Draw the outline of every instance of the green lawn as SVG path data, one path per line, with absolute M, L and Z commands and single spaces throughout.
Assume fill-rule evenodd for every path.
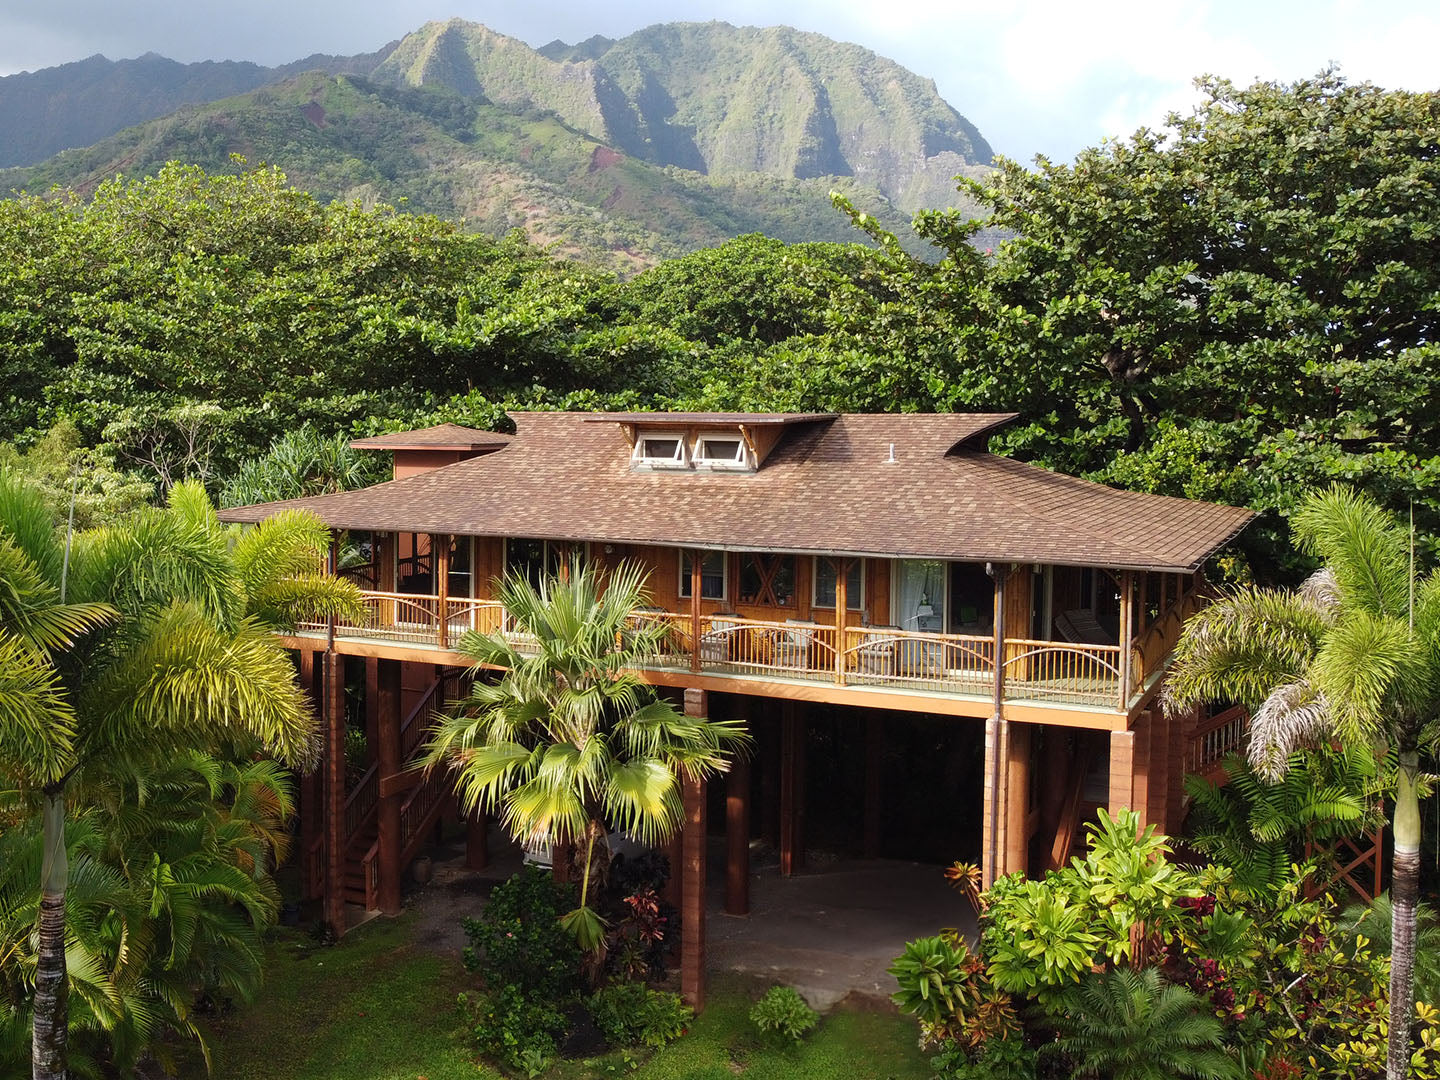
M 372 921 L 333 947 L 314 947 L 300 934 L 284 934 L 271 947 L 265 987 L 258 1002 L 210 1024 L 215 1080 L 498 1080 L 498 1071 L 476 1064 L 455 1008 L 455 994 L 472 983 L 457 961 L 411 945 L 412 918 Z M 931 1074 L 915 1044 L 915 1024 L 889 1013 L 832 1012 L 798 1050 L 781 1050 L 758 1043 L 747 1017 L 753 987 L 717 978 L 711 988 L 711 1004 L 683 1038 L 632 1070 L 616 1055 L 590 1061 L 563 1062 L 547 1075 L 557 1080 L 626 1075 L 641 1080 L 731 1080 L 738 1075 L 760 1080 L 928 1080 Z M 203 1076 L 203 1066 L 196 1062 L 186 1075 Z

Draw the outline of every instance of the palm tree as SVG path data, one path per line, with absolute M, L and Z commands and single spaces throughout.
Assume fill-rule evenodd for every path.
M 136 773 L 191 749 L 231 753 L 260 748 L 289 763 L 308 763 L 316 751 L 314 728 L 289 660 L 270 632 L 308 610 L 337 613 L 359 605 L 355 588 L 318 573 L 326 532 L 315 519 L 292 514 L 243 533 L 220 526 L 201 487 L 183 483 L 172 489 L 168 507 L 140 511 L 112 526 L 71 537 L 55 528 L 40 492 L 16 475 L 0 470 L 0 769 L 40 806 L 44 834 L 32 1038 L 32 1071 L 36 1080 L 65 1077 L 67 1040 L 66 895 L 68 876 L 65 830 L 67 792 L 114 772 Z
M 1219 1080 L 1237 1075 L 1237 1070 L 1222 1048 L 1222 1027 L 1218 1020 L 1204 1010 L 1205 1003 L 1189 989 L 1167 982 L 1154 967 L 1139 972 L 1125 967 L 1091 974 L 1063 994 L 1062 1005 L 1054 1014 L 1059 1035 L 1052 1052 L 1068 1054 L 1074 1061 L 1076 1077 L 1097 1077 L 1106 1080 L 1168 1080 L 1177 1076 Z
M 605 924 L 589 905 L 590 891 L 608 863 L 607 833 L 615 829 L 651 846 L 665 842 L 683 822 L 680 773 L 699 779 L 727 770 L 729 754 L 743 749 L 747 737 L 739 723 L 685 717 L 635 673 L 660 650 L 667 627 L 637 623 L 632 614 L 647 601 L 642 570 L 624 563 L 602 579 L 594 567 L 572 566 L 567 574 L 532 584 L 522 575 L 512 574 L 498 584 L 497 596 L 514 623 L 514 632 L 486 635 L 470 631 L 457 644 L 478 673 L 497 667 L 505 672 L 496 682 L 477 678 L 467 699 L 439 722 L 421 760 L 427 767 L 448 766 L 455 771 L 457 795 L 466 810 L 494 813 L 518 842 L 549 845 L 557 852 L 570 845 L 585 845 L 579 907 L 564 919 L 587 951 L 601 947 Z
M 1417 581 L 1413 567 L 1413 550 L 1406 529 L 1369 499 L 1338 487 L 1306 498 L 1292 520 L 1292 530 L 1302 550 L 1322 560 L 1323 567 L 1297 590 L 1235 588 L 1189 622 L 1177 646 L 1169 680 L 1168 707 L 1179 712 L 1205 700 L 1231 699 L 1251 710 L 1249 760 L 1258 772 L 1278 781 L 1295 749 L 1325 741 L 1383 747 L 1395 754 L 1392 895 L 1393 913 L 1387 1077 L 1402 1080 L 1409 1069 L 1420 842 L 1419 753 L 1435 744 L 1440 713 L 1440 578 L 1433 571 Z

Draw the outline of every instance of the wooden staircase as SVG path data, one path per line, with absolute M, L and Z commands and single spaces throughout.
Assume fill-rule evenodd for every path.
M 372 764 L 350 789 L 344 808 L 343 894 L 346 905 L 357 905 L 367 912 L 378 911 L 380 882 L 379 835 L 380 778 L 377 764 Z M 400 866 L 405 868 L 426 844 L 452 795 L 447 773 L 437 770 L 425 776 L 415 772 L 416 782 L 406 792 L 401 806 Z M 432 717 L 450 700 L 460 697 L 462 675 L 458 670 L 451 670 L 434 680 L 400 725 L 401 761 L 411 762 L 430 728 Z M 312 895 L 322 895 L 325 877 L 325 838 L 323 831 L 309 850 L 307 862 Z

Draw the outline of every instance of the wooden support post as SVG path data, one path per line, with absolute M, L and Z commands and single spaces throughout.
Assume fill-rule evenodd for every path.
M 1029 832 L 1028 827 L 1029 810 L 1030 758 L 1032 730 L 1030 724 L 1008 724 L 1006 755 L 1007 765 L 1005 800 L 1005 854 L 1003 873 L 1028 873 Z
M 1173 751 L 1171 741 L 1171 723 L 1164 711 L 1157 708 L 1151 712 L 1148 772 L 1147 821 L 1158 826 L 1159 831 L 1168 835 L 1172 828 L 1167 819 L 1168 793 L 1170 755 Z
M 1113 817 L 1121 810 L 1134 808 L 1133 788 L 1136 733 L 1132 730 L 1111 732 L 1109 750 L 1109 775 L 1108 812 Z
M 1008 822 L 1004 812 L 1005 798 L 1004 786 L 1008 778 L 1007 757 L 1008 723 L 997 715 L 986 720 L 982 812 L 982 846 L 981 869 L 983 887 L 988 888 L 1004 873 L 1005 829 Z
M 485 870 L 488 866 L 488 817 L 484 812 L 478 810 L 466 816 L 466 864 L 468 869 L 475 871 Z
M 401 661 L 382 659 L 375 662 L 376 709 L 378 718 L 377 772 L 384 790 L 383 780 L 398 774 L 403 769 L 401 738 Z M 381 911 L 392 916 L 401 910 L 402 864 L 401 810 L 405 794 L 402 790 L 380 795 L 377 811 L 378 825 L 378 904 Z
M 1133 730 L 1135 738 L 1133 756 L 1132 807 L 1139 815 L 1139 822 L 1142 829 L 1149 823 L 1150 761 L 1151 738 L 1153 730 L 1150 713 L 1147 711 L 1140 714 L 1133 726 Z
M 780 770 L 780 871 L 782 876 L 790 876 L 804 866 L 803 806 L 805 797 L 804 786 L 805 729 L 803 718 L 796 703 L 788 701 L 782 703 Z
M 865 787 L 863 839 L 862 854 L 867 859 L 879 859 L 881 852 L 881 830 L 883 798 L 884 752 L 884 726 L 882 717 L 872 710 L 866 717 Z
M 345 932 L 344 866 L 345 862 L 344 811 L 346 797 L 344 749 L 345 732 L 343 658 L 331 650 L 324 654 L 324 687 L 326 740 L 325 779 L 326 886 L 324 900 L 324 918 L 337 936 Z
M 451 535 L 446 534 L 432 534 L 430 538 L 437 610 L 437 641 L 439 648 L 446 649 L 449 645 L 448 579 L 449 575 Z
M 332 531 L 328 552 L 326 565 L 328 574 L 332 576 L 338 575 L 340 560 L 338 535 Z M 336 634 L 336 620 L 332 613 L 327 618 L 327 652 L 333 653 Z
M 846 628 L 846 613 L 848 605 L 848 569 L 851 560 L 843 558 L 831 560 L 836 577 L 835 598 L 835 640 L 834 661 L 835 679 L 838 684 L 843 686 L 846 682 L 846 654 L 845 650 Z
M 364 698 L 367 762 L 377 760 L 380 735 L 379 717 L 380 713 L 378 678 L 378 667 L 379 661 L 375 658 L 366 658 L 363 660 L 365 671 L 365 683 Z
M 704 779 L 687 773 L 682 775 L 684 813 L 683 846 L 683 887 L 681 962 L 681 993 L 686 1003 L 698 1012 L 703 1009 L 705 1002 L 706 928 L 706 865 L 707 861 L 706 786 Z M 702 718 L 707 712 L 707 693 L 688 687 L 685 692 L 685 715 Z
M 323 763 L 300 777 L 300 809 L 301 849 L 299 853 L 303 900 L 317 899 L 323 895 L 326 882 L 312 872 L 310 853 L 316 842 L 322 838 L 323 832 L 326 769 Z M 318 729 L 323 733 L 325 729 L 323 682 L 323 663 L 316 663 L 319 653 L 306 649 L 299 652 L 299 681 Z
M 748 758 L 741 756 L 732 760 L 726 784 L 726 831 L 727 865 L 725 903 L 725 912 L 731 916 L 749 915 L 751 770 Z
M 769 701 L 765 701 L 766 716 L 756 732 L 757 744 L 761 774 L 760 779 L 760 830 L 761 838 L 772 847 L 778 849 L 780 844 L 781 738 L 782 725 L 775 713 L 775 705 Z
M 690 605 L 691 627 L 691 671 L 698 674 L 701 669 L 701 611 L 702 563 L 703 553 L 698 550 L 690 550 L 691 564 L 690 584 L 691 588 Z

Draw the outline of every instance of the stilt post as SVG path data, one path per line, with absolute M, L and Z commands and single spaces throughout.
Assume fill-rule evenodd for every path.
M 683 844 L 683 892 L 681 962 L 681 993 L 686 1003 L 699 1012 L 705 1005 L 706 921 L 706 784 L 702 777 L 682 774 L 684 815 Z M 707 693 L 689 687 L 685 692 L 685 715 L 703 718 L 708 708 Z

